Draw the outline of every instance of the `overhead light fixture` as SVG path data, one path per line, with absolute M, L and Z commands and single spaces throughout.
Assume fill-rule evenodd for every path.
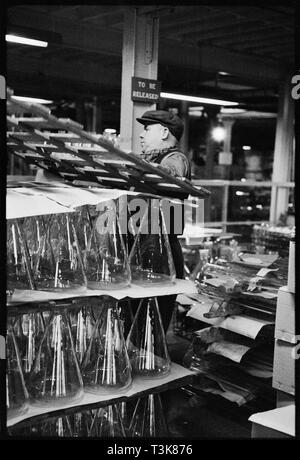
M 239 105 L 239 103 L 230 101 L 226 101 L 217 99 L 202 97 L 190 96 L 184 95 L 165 92 L 161 92 L 160 95 L 161 98 L 180 100 L 182 100 L 190 102 L 196 102 L 206 104 L 218 105 L 223 106 L 232 106 Z
M 213 128 L 212 132 L 212 136 L 215 141 L 220 142 L 224 141 L 225 137 L 226 137 L 226 133 L 225 129 L 221 126 L 216 126 L 218 127 Z
M 222 107 L 220 111 L 221 114 L 237 114 L 246 112 L 246 110 L 244 109 L 236 108 Z
M 50 104 L 54 102 L 52 100 L 48 100 L 44 99 L 31 97 L 19 96 L 11 96 L 12 99 L 18 100 L 22 102 L 34 103 L 43 104 Z
M 188 112 L 189 116 L 196 117 L 201 117 L 203 114 L 204 107 L 202 106 L 192 106 L 194 107 L 189 107 L 189 108 Z
M 40 40 L 33 39 L 15 35 L 9 34 L 8 33 L 5 37 L 6 41 L 8 42 L 20 44 L 35 46 L 40 47 L 46 47 L 48 46 L 48 42 Z
M 189 111 L 201 111 L 205 108 L 202 106 L 191 106 L 193 107 L 189 107 Z
M 218 74 L 223 76 L 227 76 L 231 74 L 230 73 L 223 71 L 219 71 Z
M 242 149 L 246 151 L 250 151 L 251 150 L 251 146 L 245 145 L 241 147 L 243 148 Z

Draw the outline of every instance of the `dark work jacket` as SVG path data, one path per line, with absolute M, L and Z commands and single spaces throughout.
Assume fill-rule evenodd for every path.
M 176 273 L 177 278 L 183 278 L 183 264 L 184 264 L 182 251 L 181 246 L 178 240 L 177 236 L 174 231 L 174 225 L 171 224 L 174 220 L 174 211 L 171 207 L 171 223 L 169 235 L 169 239 L 175 267 Z M 151 160 L 152 163 L 160 164 L 164 158 L 168 157 L 172 153 L 182 153 L 180 154 L 185 155 L 175 147 L 164 150 Z M 174 195 L 172 192 L 172 197 L 177 198 L 183 200 L 188 198 L 188 193 L 179 193 L 174 192 Z M 189 180 L 191 180 L 191 168 L 188 160 L 188 171 L 186 177 Z M 184 219 L 183 204 L 181 205 L 182 211 L 182 235 L 184 228 Z

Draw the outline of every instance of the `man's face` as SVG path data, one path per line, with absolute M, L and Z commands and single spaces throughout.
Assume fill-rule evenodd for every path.
M 162 125 L 158 124 L 152 124 L 148 125 L 144 125 L 144 128 L 140 135 L 141 145 L 142 149 L 142 153 L 146 153 L 152 150 L 161 148 L 163 136 L 165 128 Z

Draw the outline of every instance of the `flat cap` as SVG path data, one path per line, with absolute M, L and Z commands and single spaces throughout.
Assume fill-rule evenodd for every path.
M 182 120 L 175 114 L 167 111 L 161 110 L 154 110 L 150 111 L 146 111 L 141 118 L 135 119 L 140 123 L 144 125 L 153 124 L 160 124 L 167 127 L 174 136 L 179 141 L 183 133 L 184 127 Z

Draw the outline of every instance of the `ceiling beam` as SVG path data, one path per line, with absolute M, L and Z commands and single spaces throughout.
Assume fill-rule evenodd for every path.
M 199 31 L 207 31 L 219 29 L 227 26 L 231 27 L 253 22 L 264 22 L 265 24 L 278 25 L 278 23 L 283 27 L 293 27 L 292 18 L 289 22 L 285 16 L 282 19 L 280 13 L 276 14 L 272 13 L 267 16 L 261 9 L 255 8 L 237 7 L 232 9 L 227 13 L 225 9 L 223 14 L 212 19 L 212 21 L 204 16 L 201 20 L 197 19 L 197 16 L 191 16 L 191 20 L 189 24 L 184 24 L 178 29 L 178 25 L 174 25 L 163 27 L 162 25 L 162 31 L 169 36 L 180 33 L 181 35 L 188 34 Z M 216 8 L 216 15 L 218 11 Z
M 174 41 L 161 39 L 159 47 L 159 63 L 170 64 L 188 69 L 195 69 L 199 71 L 205 71 L 214 72 L 223 70 L 240 77 L 255 81 L 274 82 L 279 81 L 285 71 L 281 64 L 261 58 L 255 58 L 246 54 L 239 53 L 217 47 L 207 46 L 196 47 L 176 42 L 176 52 L 174 52 Z M 54 31 L 62 35 L 62 48 L 91 51 L 105 55 L 122 56 L 122 31 L 102 29 L 61 18 L 53 18 L 53 16 L 37 14 L 26 11 L 15 10 L 10 13 L 8 21 L 17 25 L 33 25 L 42 30 Z M 21 64 L 15 61 L 14 65 L 21 69 Z M 13 64 L 11 59 L 6 68 Z M 47 60 L 42 60 L 45 64 L 45 70 Z M 77 63 L 79 70 L 81 63 Z M 81 73 L 85 73 L 83 68 Z
M 210 38 L 214 44 L 219 45 L 223 47 L 229 45 L 235 44 L 242 41 L 244 42 L 249 41 L 259 41 L 262 39 L 267 39 L 271 37 L 280 35 L 289 36 L 292 41 L 293 39 L 293 34 L 289 31 L 279 26 L 260 24 L 255 24 L 249 25 L 245 25 L 242 30 L 238 29 L 230 32 L 228 30 L 223 32 L 217 33 L 214 35 L 212 32 L 208 38 Z M 207 40 L 206 34 L 204 34 L 204 40 Z
M 287 34 L 283 31 L 284 32 L 278 32 L 268 33 L 263 35 L 257 34 L 256 37 L 252 37 L 248 38 L 248 37 L 243 40 L 242 39 L 238 42 L 232 43 L 233 46 L 238 50 L 246 48 L 250 48 L 252 46 L 260 46 L 264 43 L 268 43 L 266 44 L 272 43 L 276 40 L 289 40 L 290 43 L 293 44 L 293 36 Z M 222 41 L 219 42 L 219 43 L 223 45 Z
M 43 60 L 37 60 L 20 57 L 17 62 L 9 57 L 7 59 L 7 80 L 9 81 L 11 73 L 16 72 L 25 73 L 29 75 L 34 75 L 39 76 L 41 88 L 49 83 L 51 86 L 51 79 L 63 77 L 65 81 L 81 82 L 82 88 L 84 88 L 85 84 L 92 84 L 109 88 L 120 88 L 121 84 L 121 75 L 120 71 L 114 72 L 108 72 L 102 63 L 91 62 L 83 66 L 80 62 L 73 61 L 72 63 L 61 60 L 56 57 Z
M 102 23 L 101 19 L 105 18 L 118 15 L 124 13 L 124 7 L 119 7 L 113 6 L 109 7 L 105 10 L 100 10 L 104 8 L 98 6 L 97 8 L 96 6 L 94 12 L 92 12 L 82 15 L 81 19 L 83 22 L 90 21 L 99 20 L 99 18 L 101 23 Z
M 248 54 L 244 54 L 212 46 L 201 46 L 198 48 L 178 43 L 176 46 L 176 55 L 174 55 L 174 43 L 171 41 L 163 41 L 160 43 L 159 60 L 165 64 L 175 64 L 175 61 L 185 68 L 195 68 L 200 70 L 213 72 L 224 71 L 239 77 L 255 82 L 273 83 L 282 79 L 285 71 L 281 63 L 263 58 L 255 57 Z

